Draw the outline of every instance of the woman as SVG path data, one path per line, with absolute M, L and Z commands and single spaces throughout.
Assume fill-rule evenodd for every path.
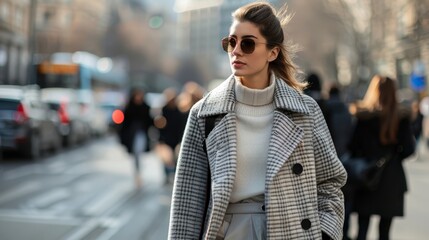
M 346 180 L 346 172 L 338 159 L 322 114 L 316 102 L 301 92 L 304 85 L 295 79 L 296 70 L 283 44 L 284 38 L 281 24 L 272 7 L 267 3 L 258 2 L 241 7 L 235 11 L 229 37 L 222 39 L 223 49 L 228 52 L 233 75 L 193 106 L 189 116 L 179 156 L 173 193 L 169 233 L 169 239 L 323 239 L 341 239 L 343 219 L 343 197 L 340 189 Z M 205 125 L 213 116 L 215 120 L 214 128 L 208 132 Z
M 128 152 L 133 155 L 134 159 L 134 173 L 135 185 L 138 190 L 142 184 L 140 169 L 140 155 L 145 151 L 149 150 L 149 139 L 147 134 L 149 129 L 153 124 L 153 120 L 150 114 L 150 107 L 145 103 L 144 98 L 144 91 L 136 89 L 131 92 L 131 95 L 129 101 L 125 108 L 124 113 L 124 121 L 121 128 L 120 133 L 121 143 L 126 147 Z
M 174 175 L 176 163 L 176 151 L 180 146 L 180 142 L 182 138 L 186 120 L 183 113 L 179 110 L 177 102 L 177 93 L 175 89 L 171 88 L 168 88 L 164 90 L 163 94 L 166 100 L 166 104 L 161 108 L 161 115 L 157 119 L 159 131 L 159 142 L 156 149 L 159 149 L 159 154 L 162 158 L 164 163 L 164 169 L 166 177 L 166 183 L 171 183 L 170 181 Z
M 404 194 L 407 189 L 406 180 L 402 164 L 402 160 L 414 153 L 415 147 L 415 142 L 410 122 L 411 110 L 400 108 L 397 102 L 396 95 L 396 89 L 394 80 L 388 77 L 376 75 L 372 79 L 363 100 L 356 104 L 352 105 L 352 111 L 356 117 L 357 121 L 350 145 L 350 151 L 352 156 L 363 157 L 367 159 L 379 159 L 383 157 L 388 159 L 381 177 L 378 187 L 374 190 L 369 190 L 366 188 L 360 188 L 355 192 L 354 203 L 354 208 L 359 216 L 359 223 L 358 240 L 366 239 L 366 237 L 371 215 L 380 215 L 379 228 L 379 240 L 389 239 L 389 232 L 393 217 L 404 215 Z

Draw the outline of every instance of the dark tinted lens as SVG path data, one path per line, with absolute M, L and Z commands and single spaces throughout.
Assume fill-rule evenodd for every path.
M 249 54 L 251 54 L 255 49 L 255 41 L 251 39 L 243 39 L 240 44 L 241 49 L 244 53 Z
M 228 44 L 229 48 L 228 51 L 230 52 L 234 51 L 233 50 L 236 46 L 236 39 L 232 38 L 229 38 L 229 46 Z
M 233 38 L 227 38 L 229 37 L 222 39 L 222 47 L 224 51 L 228 52 L 232 52 L 236 45 L 236 40 Z
M 229 39 L 227 38 L 223 38 L 221 44 L 222 42 L 222 47 L 225 52 L 228 52 Z

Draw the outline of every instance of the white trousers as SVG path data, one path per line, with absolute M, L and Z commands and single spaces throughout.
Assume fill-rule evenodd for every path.
M 266 229 L 266 217 L 264 209 L 264 203 L 241 203 L 229 204 L 220 230 L 215 240 L 264 240 L 267 238 Z

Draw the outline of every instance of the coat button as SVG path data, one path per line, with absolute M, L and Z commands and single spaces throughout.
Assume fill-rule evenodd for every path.
M 261 209 L 263 210 L 261 211 L 265 211 L 265 205 L 262 205 Z
M 297 163 L 292 166 L 292 170 L 294 174 L 299 175 L 303 172 L 303 166 L 299 163 Z
M 308 219 L 303 219 L 301 222 L 301 227 L 305 230 L 307 230 L 311 228 L 311 221 Z

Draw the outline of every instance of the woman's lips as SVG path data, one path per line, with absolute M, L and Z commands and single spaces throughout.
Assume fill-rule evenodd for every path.
M 240 61 L 233 61 L 232 64 L 233 67 L 236 68 L 240 68 L 244 66 L 246 64 Z

